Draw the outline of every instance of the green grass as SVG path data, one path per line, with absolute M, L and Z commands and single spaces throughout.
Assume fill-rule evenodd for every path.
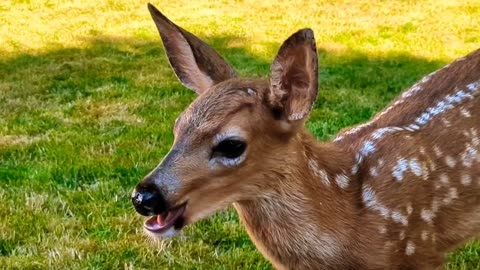
M 150 241 L 142 232 L 141 219 L 131 208 L 129 196 L 136 183 L 157 164 L 173 142 L 171 130 L 175 117 L 195 98 L 194 94 L 180 85 L 169 66 L 156 30 L 144 3 L 136 1 L 69 1 L 19 0 L 0 2 L 0 203 L 0 265 L 6 269 L 271 269 L 250 241 L 233 211 L 226 211 L 187 228 L 181 237 L 157 243 Z M 321 88 L 319 98 L 307 127 L 320 139 L 329 139 L 343 127 L 366 121 L 401 91 L 426 74 L 479 47 L 480 3 L 476 1 L 313 1 L 300 4 L 283 1 L 190 1 L 153 1 L 170 19 L 208 41 L 245 76 L 265 76 L 281 42 L 299 28 L 310 27 L 315 30 L 320 57 Z M 480 243 L 472 243 L 449 256 L 448 269 L 480 269 Z

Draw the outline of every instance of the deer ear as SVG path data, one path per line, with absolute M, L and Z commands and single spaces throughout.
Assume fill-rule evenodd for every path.
M 220 82 L 236 76 L 235 70 L 212 48 L 194 35 L 178 26 L 163 15 L 159 10 L 149 3 L 148 8 L 159 32 L 164 45 L 168 59 L 179 80 L 188 88 L 200 94 L 212 86 Z
M 271 105 L 278 111 L 279 110 L 284 113 L 287 119 L 291 121 L 304 119 L 310 111 L 315 101 L 318 91 L 318 63 L 316 46 L 313 31 L 310 29 L 302 29 L 292 35 L 282 44 L 276 57 L 275 58 L 271 67 L 270 82 L 270 95 L 269 97 Z

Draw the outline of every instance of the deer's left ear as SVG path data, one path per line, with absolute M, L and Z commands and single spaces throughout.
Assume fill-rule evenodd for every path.
M 269 101 L 274 108 L 282 111 L 287 119 L 291 121 L 302 120 L 308 115 L 315 101 L 318 91 L 318 60 L 314 34 L 311 29 L 302 29 L 290 36 L 282 45 L 271 66 L 270 83 L 270 92 Z
M 235 70 L 212 48 L 196 36 L 173 23 L 156 8 L 152 5 L 148 3 L 148 8 L 156 25 L 161 37 L 170 63 L 180 81 L 187 87 L 199 94 L 203 93 L 213 85 L 236 76 Z

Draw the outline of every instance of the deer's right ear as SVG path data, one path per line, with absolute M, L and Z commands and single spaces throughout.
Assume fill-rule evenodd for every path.
M 309 113 L 315 101 L 318 91 L 318 63 L 316 46 L 313 31 L 310 29 L 302 29 L 290 36 L 282 45 L 271 66 L 270 83 L 270 95 L 269 97 L 271 105 L 278 111 L 282 113 L 288 121 L 304 120 Z
M 159 32 L 162 40 L 170 63 L 177 76 L 183 85 L 199 94 L 205 91 L 212 86 L 227 79 L 235 77 L 236 73 L 233 69 L 216 51 L 194 35 L 178 26 L 165 17 L 159 10 L 149 3 L 148 8 Z

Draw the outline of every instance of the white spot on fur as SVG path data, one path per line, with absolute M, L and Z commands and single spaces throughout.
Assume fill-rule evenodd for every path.
M 450 127 L 451 125 L 450 121 L 448 119 L 442 118 L 442 120 L 443 124 L 447 127 Z
M 397 163 L 393 169 L 392 175 L 393 175 L 394 179 L 395 177 L 398 181 L 402 181 L 404 172 L 408 169 L 408 164 L 406 160 L 402 158 L 398 160 Z
M 467 118 L 471 117 L 471 115 L 469 111 L 464 108 L 462 108 L 461 111 L 460 111 L 463 116 Z
M 441 114 L 450 109 L 454 108 L 456 104 L 457 104 L 468 98 L 470 99 L 474 97 L 470 94 L 462 90 L 458 90 L 453 96 L 449 95 L 445 96 L 444 100 L 439 102 L 433 107 L 428 108 L 427 110 L 423 112 L 420 116 L 416 118 L 415 123 L 421 126 L 426 124 L 435 116 Z
M 407 127 L 413 130 L 417 130 L 420 129 L 420 126 L 419 126 L 415 124 L 411 124 Z
M 431 224 L 433 223 L 433 219 L 435 216 L 435 215 L 431 210 L 423 208 L 421 212 L 421 218 L 426 222 L 429 224 Z
M 367 156 L 369 154 L 374 152 L 375 150 L 375 144 L 371 141 L 366 141 L 363 145 L 361 149 L 360 148 L 360 153 L 365 156 Z
M 378 212 L 379 214 L 385 218 L 388 218 L 390 212 L 387 208 L 377 201 L 376 195 L 374 191 L 369 187 L 368 186 L 364 186 L 362 190 L 362 199 L 366 207 Z
M 358 171 L 359 167 L 359 166 L 360 165 L 356 164 L 352 167 L 352 169 L 351 173 L 355 175 Z
M 412 214 L 413 210 L 412 204 L 410 203 L 408 203 L 407 208 L 407 214 L 410 215 Z
M 379 159 L 378 162 L 378 166 L 381 167 L 385 164 L 385 161 L 383 159 Z
M 407 217 L 400 212 L 398 211 L 392 211 L 391 216 L 394 222 L 402 224 L 403 226 L 407 226 L 408 225 L 408 221 Z
M 419 117 L 414 121 L 420 125 L 425 125 L 432 117 L 432 115 L 428 113 L 425 112 L 421 114 L 420 117 Z
M 373 166 L 375 167 L 370 168 L 370 174 L 373 178 L 374 177 L 378 176 L 378 172 L 377 167 Z
M 403 128 L 406 130 L 412 132 L 415 130 L 413 129 L 409 126 Z M 413 137 L 409 136 L 404 137 L 407 139 L 411 139 Z
M 453 187 L 451 188 L 450 188 L 448 193 L 448 197 L 452 199 L 457 199 L 458 197 L 458 195 L 457 188 Z
M 417 176 L 419 176 L 423 175 L 423 177 L 425 181 L 428 177 L 428 171 L 426 167 L 426 166 L 421 165 L 416 158 L 415 158 L 408 160 L 403 159 L 405 158 L 400 158 L 397 162 L 397 163 L 394 167 L 392 172 L 392 176 L 398 181 L 402 181 L 404 176 L 404 173 L 410 170 Z
M 431 211 L 435 214 L 437 212 L 438 212 L 440 204 L 438 201 L 439 200 L 434 199 L 432 202 L 431 207 Z
M 432 172 L 436 170 L 436 166 L 435 162 L 434 162 L 430 159 L 428 159 L 428 163 L 430 167 L 430 171 L 432 171 Z
M 416 176 L 420 176 L 422 173 L 422 169 L 420 165 L 416 159 L 411 159 L 409 164 L 412 171 Z
M 399 240 L 404 240 L 405 238 L 405 232 L 403 229 L 399 234 Z
M 452 199 L 448 196 L 446 197 L 442 200 L 442 201 L 444 205 L 447 205 L 451 203 L 452 201 Z
M 427 180 L 429 179 L 429 171 L 426 163 L 424 163 L 426 162 L 422 163 L 422 179 L 426 181 Z
M 472 92 L 476 91 L 478 89 L 480 85 L 480 81 L 476 81 L 478 82 L 474 82 L 467 85 L 468 90 Z
M 326 186 L 329 186 L 330 184 L 330 180 L 325 170 L 319 168 L 318 163 L 314 160 L 310 159 L 308 164 L 310 169 L 313 173 L 315 176 L 319 177 Z
M 472 182 L 472 178 L 471 176 L 467 174 L 463 174 L 461 177 L 461 181 L 462 185 L 467 186 L 471 184 Z
M 440 157 L 443 156 L 443 153 L 437 145 L 436 144 L 433 148 L 434 152 L 436 156 L 436 157 Z
M 456 163 L 456 160 L 452 157 L 450 155 L 446 155 L 448 156 L 445 156 L 445 162 L 447 166 L 451 168 L 455 167 Z
M 410 256 L 414 254 L 415 252 L 415 246 L 413 242 L 412 241 L 408 241 L 406 247 L 406 251 L 405 251 L 407 256 Z
M 471 139 L 471 143 L 475 146 L 477 147 L 480 146 L 480 138 L 478 136 L 477 130 L 475 128 L 471 128 L 469 134 L 467 135 L 469 135 Z
M 472 144 L 468 143 L 467 142 L 465 151 L 463 152 L 461 156 L 462 158 L 462 164 L 466 167 L 468 168 L 472 166 L 477 156 L 478 152 L 479 151 L 475 148 L 474 148 Z
M 428 240 L 429 233 L 430 232 L 426 230 L 422 230 L 421 237 L 422 240 L 424 241 Z
M 379 227 L 379 233 L 382 234 L 386 234 L 387 232 L 387 230 L 386 226 L 382 225 L 380 226 Z
M 473 97 L 472 93 L 477 90 L 479 84 L 480 86 L 480 81 L 472 83 L 467 86 L 468 90 L 460 90 L 452 94 L 446 95 L 443 100 L 439 101 L 435 106 L 428 108 L 416 118 L 414 122 L 407 126 L 401 127 L 386 127 L 375 130 L 370 136 L 372 140 L 377 140 L 381 138 L 386 134 L 391 132 L 407 130 L 408 131 L 415 131 L 428 123 L 434 117 L 443 113 L 448 110 L 455 108 L 456 105 L 467 99 L 472 99 Z M 398 99 L 394 104 L 379 114 L 370 122 L 357 127 L 344 134 L 350 134 L 355 133 L 365 127 L 370 125 L 397 105 L 404 102 L 405 98 L 422 89 L 418 83 L 402 94 L 402 99 Z M 370 140 L 365 142 L 359 151 L 356 156 L 356 163 L 352 168 L 352 174 L 356 174 L 359 168 L 359 164 L 364 160 L 367 155 L 375 151 L 375 143 Z M 400 181 L 403 179 L 403 171 L 400 169 L 396 169 L 393 174 L 396 179 Z M 453 165 L 451 157 L 446 159 L 449 166 Z M 450 125 L 444 118 L 440 118 L 446 125 Z M 345 137 L 341 136 L 334 141 L 340 140 Z
M 446 184 L 446 185 L 449 184 L 449 178 L 447 174 L 443 173 L 442 173 L 439 178 L 441 183 Z
M 335 180 L 338 186 L 342 188 L 342 189 L 346 189 L 348 187 L 349 183 L 349 177 L 343 174 L 338 174 L 340 175 L 336 175 Z

